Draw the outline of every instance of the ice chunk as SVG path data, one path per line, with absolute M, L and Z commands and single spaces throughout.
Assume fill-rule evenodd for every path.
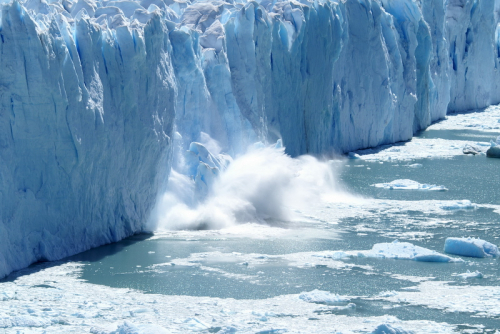
M 441 206 L 441 209 L 446 210 L 452 211 L 457 210 L 474 210 L 477 208 L 477 204 L 472 203 L 470 200 L 461 200 L 453 202 L 446 203 L 446 204 Z
M 491 146 L 490 147 L 486 152 L 487 157 L 494 158 L 500 158 L 500 146 L 498 143 L 498 139 L 497 137 L 497 142 L 491 142 Z
M 190 144 L 189 149 L 185 155 L 188 173 L 187 175 L 196 176 L 198 171 L 199 165 L 202 163 L 206 165 L 211 168 L 217 169 L 218 171 L 222 171 L 226 169 L 229 164 L 231 160 L 230 156 L 222 154 L 216 155 L 212 154 L 203 144 L 195 142 Z
M 428 262 L 460 262 L 460 259 L 450 257 L 446 255 L 406 242 L 399 242 L 397 240 L 391 243 L 383 243 L 375 244 L 371 250 L 367 251 L 360 251 L 359 254 L 363 256 L 379 258 L 400 259 Z
M 483 151 L 479 146 L 470 144 L 466 144 L 462 150 L 464 154 L 469 154 L 476 155 L 482 153 Z
M 447 191 L 448 189 L 443 186 L 434 185 L 426 184 L 421 184 L 415 181 L 407 179 L 399 179 L 393 181 L 389 183 L 385 183 L 373 184 L 374 187 L 387 189 L 392 190 L 416 190 L 437 191 Z
M 370 334 L 413 334 L 413 332 L 409 332 L 400 328 L 394 327 L 388 324 L 381 324 Z
M 500 252 L 497 246 L 493 244 L 481 239 L 471 238 L 457 238 L 451 237 L 446 239 L 444 249 L 446 253 L 464 256 L 473 257 L 477 257 L 482 258 L 492 256 L 500 256 Z
M 344 303 L 349 302 L 349 298 L 330 293 L 331 292 L 318 290 L 317 289 L 309 292 L 302 292 L 299 296 L 300 299 L 307 302 L 312 303 L 331 305 L 340 304 Z
M 457 276 L 463 278 L 463 279 L 476 278 L 483 278 L 483 274 L 481 272 L 477 271 L 471 272 L 469 270 L 465 273 L 457 274 L 452 275 L 455 276 Z
M 413 168 L 422 168 L 423 166 L 422 164 L 418 163 L 413 163 L 415 164 L 410 164 L 406 167 Z

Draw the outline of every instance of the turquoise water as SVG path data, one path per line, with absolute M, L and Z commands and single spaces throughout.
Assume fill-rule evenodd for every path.
M 97 248 L 68 259 L 86 263 L 81 278 L 91 283 L 136 289 L 150 293 L 244 299 L 260 299 L 286 294 L 295 294 L 316 289 L 330 291 L 340 295 L 354 296 L 355 309 L 343 309 L 327 311 L 359 317 L 389 314 L 404 320 L 424 319 L 460 325 L 464 331 L 471 325 L 485 325 L 484 333 L 500 327 L 500 319 L 477 316 L 473 313 L 448 312 L 407 303 L 393 303 L 383 300 L 373 300 L 374 296 L 387 291 L 401 291 L 416 286 L 415 277 L 429 277 L 437 281 L 448 281 L 453 285 L 484 286 L 500 286 L 498 260 L 493 258 L 478 259 L 468 258 L 462 263 L 429 263 L 412 261 L 364 258 L 350 258 L 339 261 L 346 267 L 336 268 L 321 266 L 294 265 L 290 259 L 271 256 L 275 255 L 332 250 L 368 250 L 376 243 L 391 242 L 396 239 L 441 252 L 446 237 L 474 236 L 500 245 L 499 216 L 493 208 L 481 207 L 474 210 L 458 210 L 446 212 L 427 212 L 420 210 L 400 210 L 396 207 L 392 210 L 385 210 L 367 217 L 350 217 L 333 221 L 327 207 L 314 211 L 317 221 L 271 222 L 269 229 L 289 230 L 284 236 L 228 235 L 196 231 L 153 238 L 147 235 L 136 236 L 115 244 Z M 350 192 L 389 203 L 393 200 L 412 201 L 468 200 L 478 204 L 500 204 L 500 180 L 498 176 L 500 161 L 482 156 L 459 156 L 451 159 L 423 159 L 407 162 L 385 163 L 351 160 L 344 162 L 339 176 L 346 189 Z M 416 191 L 394 191 L 377 188 L 370 185 L 405 178 L 424 183 L 442 185 L 450 190 L 442 192 Z M 468 271 L 481 271 L 485 278 L 463 279 L 453 275 Z M 454 131 L 423 132 L 422 137 L 445 136 L 458 136 Z M 255 254 L 251 259 L 269 256 L 273 258 L 245 263 L 244 254 Z M 181 260 L 189 265 L 154 265 Z M 301 237 L 312 230 L 321 231 L 315 236 Z M 209 253 L 204 257 L 189 257 L 199 253 Z M 408 167 L 414 163 L 422 164 L 420 168 Z M 401 278 L 396 275 L 410 276 L 414 278 Z

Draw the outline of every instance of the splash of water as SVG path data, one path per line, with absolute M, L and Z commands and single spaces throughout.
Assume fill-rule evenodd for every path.
M 207 196 L 201 201 L 196 200 L 196 188 L 193 180 L 188 176 L 172 171 L 167 192 L 159 199 L 153 220 L 148 229 L 155 230 L 214 229 L 224 228 L 237 224 L 276 221 L 292 221 L 296 218 L 296 211 L 323 201 L 339 201 L 348 199 L 350 196 L 342 190 L 336 174 L 339 169 L 330 163 L 321 161 L 311 156 L 304 156 L 293 158 L 285 154 L 283 148 L 261 147 L 254 147 L 245 154 L 235 159 L 225 170 L 221 172 L 210 188 Z

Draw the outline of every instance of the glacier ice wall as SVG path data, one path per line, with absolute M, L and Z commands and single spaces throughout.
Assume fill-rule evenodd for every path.
M 183 114 L 179 114 L 177 124 L 183 124 L 179 129 L 185 140 L 184 147 L 197 140 L 201 132 L 209 133 L 222 143 L 225 151 L 235 153 L 256 139 L 270 142 L 281 138 L 289 154 L 345 152 L 409 139 L 417 132 L 445 116 L 448 111 L 461 111 L 485 107 L 498 101 L 498 66 L 499 56 L 498 1 L 388 0 L 298 1 L 225 2 L 197 2 L 180 11 L 177 26 L 191 46 L 189 53 L 174 47 L 183 56 L 173 65 L 183 81 L 180 86 L 199 93 L 186 103 L 186 94 L 178 103 Z M 186 63 L 194 68 L 186 72 Z M 195 123 L 191 121 L 192 114 L 197 115 Z
M 2 0 L 0 21 L 0 276 L 39 260 L 52 260 L 121 238 L 141 230 L 172 166 L 183 167 L 183 152 L 213 138 L 220 144 L 213 157 L 221 151 L 235 157 L 253 143 L 282 141 L 289 155 L 339 153 L 408 139 L 450 111 L 462 111 L 500 102 L 500 1 L 470 0 L 263 0 L 259 1 L 95 0 Z
M 145 217 L 151 209 L 159 186 L 165 181 L 170 161 L 170 136 L 173 126 L 175 89 L 166 27 L 159 16 L 154 16 L 142 30 L 132 30 L 127 27 L 119 27 L 113 31 L 98 29 L 85 14 L 70 27 L 65 18 L 57 14 L 47 20 L 36 22 L 33 14 L 28 14 L 26 8 L 15 2 L 3 6 L 1 14 L 0 77 L 0 276 L 40 260 L 55 260 L 103 244 L 119 240 L 140 230 Z

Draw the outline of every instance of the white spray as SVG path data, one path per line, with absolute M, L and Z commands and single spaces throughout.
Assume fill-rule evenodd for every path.
M 302 156 L 294 159 L 285 154 L 283 148 L 259 146 L 253 147 L 245 154 L 232 161 L 225 171 L 221 171 L 211 186 L 206 197 L 202 200 L 197 200 L 194 178 L 172 171 L 168 189 L 160 198 L 149 230 L 218 229 L 245 223 L 267 223 L 271 221 L 291 221 L 296 219 L 296 210 L 325 201 L 335 201 L 348 198 L 346 193 L 341 190 L 335 174 L 336 170 L 331 163 L 322 162 L 311 156 Z

